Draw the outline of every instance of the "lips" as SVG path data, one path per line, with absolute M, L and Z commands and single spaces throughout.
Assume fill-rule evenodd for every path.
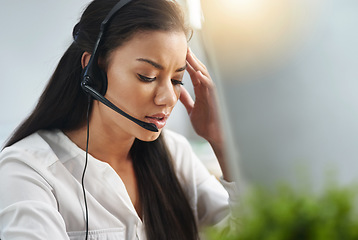
M 147 122 L 155 124 L 159 130 L 160 129 L 163 128 L 166 124 L 167 119 L 169 115 L 168 114 L 160 113 L 159 114 L 149 115 L 151 116 L 147 116 L 144 118 L 148 121 Z

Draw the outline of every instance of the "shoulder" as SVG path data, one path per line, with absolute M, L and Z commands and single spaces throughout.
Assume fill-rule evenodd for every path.
M 49 131 L 41 130 L 34 133 L 6 148 L 0 153 L 0 172 L 4 165 L 19 163 L 27 165 L 36 170 L 45 169 L 52 165 L 59 160 L 59 155 L 61 144 L 62 146 L 61 138 L 65 138 L 61 135 L 65 135 L 59 130 Z M 61 161 L 65 161 L 62 158 Z
M 63 182 L 59 178 L 63 176 L 68 176 L 69 172 L 65 165 L 67 161 L 78 155 L 71 144 L 73 144 L 61 130 L 55 130 L 49 131 L 41 130 L 26 137 L 12 145 L 4 149 L 0 154 L 0 195 L 7 189 L 13 189 L 8 197 L 10 204 L 14 198 L 19 199 L 29 195 L 33 196 L 36 191 L 38 195 L 46 196 L 50 196 L 50 193 L 54 187 Z M 0 201 L 1 204 L 5 203 Z M 47 194 L 41 194 L 45 192 Z
M 8 160 L 17 160 L 21 162 L 32 164 L 36 162 L 40 165 L 44 166 L 45 165 L 51 165 L 56 159 L 50 147 L 44 139 L 39 132 L 37 132 L 30 135 L 8 147 L 4 149 L 0 154 L 0 164 Z

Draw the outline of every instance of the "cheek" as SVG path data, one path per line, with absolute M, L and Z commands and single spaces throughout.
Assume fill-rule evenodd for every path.
M 136 108 L 148 103 L 148 101 L 152 101 L 153 95 L 153 91 L 149 85 L 141 84 L 138 80 L 129 78 L 125 79 L 119 80 L 113 81 L 109 80 L 108 83 L 107 97 L 115 103 L 121 106 L 125 109 L 129 107 L 136 107 Z

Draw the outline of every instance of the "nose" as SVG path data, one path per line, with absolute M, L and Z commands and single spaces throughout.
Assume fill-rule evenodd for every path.
M 174 106 L 177 102 L 179 97 L 179 88 L 172 84 L 172 83 L 171 79 L 163 81 L 159 84 L 158 84 L 154 100 L 155 104 L 158 105 L 162 106 L 163 105 L 170 107 Z

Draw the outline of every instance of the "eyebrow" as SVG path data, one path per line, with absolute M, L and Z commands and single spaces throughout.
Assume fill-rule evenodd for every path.
M 138 61 L 145 62 L 150 64 L 154 67 L 160 70 L 163 70 L 164 68 L 163 66 L 158 63 L 155 62 L 149 59 L 141 58 L 135 59 Z M 175 73 L 176 72 L 180 72 L 184 71 L 187 67 L 187 63 L 186 65 L 180 68 L 176 69 Z

